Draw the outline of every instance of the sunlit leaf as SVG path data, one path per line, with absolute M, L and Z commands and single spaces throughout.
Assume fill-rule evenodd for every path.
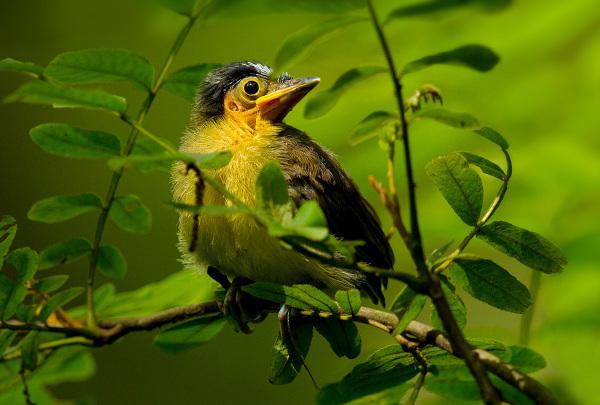
M 0 71 L 6 71 L 23 73 L 38 77 L 42 75 L 44 71 L 44 68 L 33 63 L 29 62 L 24 62 L 9 58 L 4 59 L 0 60 Z
M 350 359 L 356 358 L 360 354 L 361 348 L 361 340 L 360 335 L 356 326 L 353 321 L 345 321 L 335 318 L 317 318 L 312 322 L 315 328 L 329 343 L 334 353 L 339 357 L 346 357 Z
M 82 287 L 73 287 L 66 290 L 59 292 L 51 297 L 41 310 L 39 317 L 42 322 L 45 322 L 49 316 L 59 308 L 67 304 L 81 294 L 85 289 Z
M 359 289 L 352 289 L 350 290 L 340 290 L 335 293 L 335 299 L 340 306 L 342 312 L 352 315 L 356 315 L 360 309 L 361 305 L 361 297 Z
M 510 350 L 511 356 L 507 362 L 521 371 L 527 373 L 531 373 L 542 369 L 546 367 L 546 362 L 544 357 L 529 347 L 515 345 L 507 347 Z
M 54 223 L 67 220 L 102 207 L 102 201 L 98 195 L 91 193 L 82 193 L 84 194 L 61 196 L 57 196 L 44 199 L 37 202 L 32 206 L 28 213 L 28 218 L 32 220 L 47 223 Z
M 496 144 L 505 150 L 509 148 L 509 145 L 505 138 L 499 133 L 493 129 L 488 127 L 482 127 L 482 128 L 474 130 L 474 132 L 483 137 Z
M 164 89 L 181 97 L 191 102 L 195 99 L 198 88 L 209 72 L 223 66 L 219 64 L 206 63 L 189 66 L 176 71 L 169 76 L 168 76 L 163 85 Z
M 403 5 L 393 10 L 388 16 L 385 23 L 400 18 L 426 16 L 431 14 L 443 12 L 456 8 L 467 6 L 478 6 L 484 11 L 491 12 L 499 10 L 511 4 L 513 0 L 422 0 L 422 1 L 407 5 Z
M 154 68 L 147 59 L 128 50 L 122 49 L 88 49 L 62 53 L 55 57 L 44 70 L 45 75 L 57 81 L 69 84 L 85 84 L 129 80 L 147 90 L 151 89 L 154 76 Z
M 351 69 L 347 71 L 338 78 L 331 88 L 321 92 L 316 95 L 307 102 L 304 113 L 305 118 L 310 119 L 317 118 L 324 115 L 331 110 L 346 91 L 354 85 L 374 75 L 381 73 L 386 72 L 387 68 L 376 66 L 368 66 Z
M 427 300 L 427 296 L 423 294 L 419 294 L 409 287 L 407 285 L 398 295 L 391 304 L 390 311 L 394 313 L 398 318 L 398 324 L 394 330 L 394 334 L 398 334 L 404 331 L 409 323 L 411 321 L 417 318 L 421 312 Z
M 255 297 L 269 301 L 279 303 L 285 303 L 292 307 L 300 309 L 316 309 L 333 313 L 337 312 L 337 304 L 327 294 L 315 287 L 310 285 L 301 285 L 287 286 L 278 284 L 263 282 L 257 282 L 241 287 L 244 291 Z
M 327 237 L 329 233 L 326 218 L 322 210 L 317 202 L 312 200 L 303 203 L 298 210 L 293 218 L 286 226 L 293 234 L 302 236 L 312 240 L 321 241 Z
M 308 322 L 291 321 L 290 326 L 290 333 L 294 336 L 283 337 L 279 334 L 272 351 L 271 370 L 269 380 L 270 383 L 277 385 L 287 384 L 293 381 L 301 370 L 303 365 L 303 359 L 307 356 L 312 339 L 312 324 Z
M 481 211 L 483 202 L 483 187 L 481 179 L 477 173 L 469 167 L 467 160 L 459 154 L 454 153 L 446 156 L 439 157 L 431 161 L 426 167 L 426 172 L 436 185 L 446 200 L 461 219 L 466 223 L 473 226 L 478 222 Z
M 226 324 L 226 319 L 221 316 L 207 316 L 180 323 L 164 330 L 159 333 L 154 340 L 154 344 L 163 350 L 169 353 L 175 353 L 200 346 L 215 338 L 220 332 Z
M 350 141 L 353 146 L 375 137 L 385 130 L 386 126 L 392 123 L 398 122 L 398 116 L 386 111 L 375 111 L 366 117 L 355 127 L 350 136 Z
M 2 269 L 5 257 L 9 250 L 16 234 L 17 229 L 17 225 L 16 221 L 12 216 L 5 215 L 0 218 L 0 270 Z
M 442 290 L 452 313 L 458 325 L 462 330 L 465 327 L 467 320 L 465 304 L 455 292 L 455 287 L 445 280 L 441 282 Z M 436 309 L 432 304 L 432 309 L 430 318 L 433 326 L 437 329 L 444 330 L 443 324 Z
M 111 220 L 121 229 L 129 232 L 144 233 L 150 230 L 152 222 L 152 218 L 150 210 L 144 205 L 138 197 L 132 194 L 117 196 L 114 200 L 109 213 Z
M 250 212 L 244 209 L 233 206 L 219 205 L 193 205 L 171 202 L 168 204 L 177 209 L 192 213 L 197 213 L 201 215 L 216 216 L 220 216 L 236 214 L 247 214 Z
M 91 251 L 91 246 L 88 240 L 82 239 L 72 239 L 60 242 L 59 242 L 52 245 L 43 250 L 40 254 L 39 269 L 45 269 L 50 268 L 60 264 L 65 264 L 76 260 L 87 254 Z
M 35 281 L 32 287 L 35 290 L 45 293 L 49 293 L 55 291 L 61 287 L 65 284 L 69 277 L 68 275 L 55 275 L 47 277 Z
M 531 297 L 527 288 L 517 279 L 497 264 L 490 260 L 467 256 L 462 256 L 454 260 L 455 265 L 449 269 L 449 275 L 453 281 L 464 290 L 475 298 L 504 311 L 519 313 L 523 313 L 531 304 Z
M 40 125 L 30 130 L 31 139 L 46 152 L 59 156 L 75 158 L 96 159 L 118 156 L 121 150 L 121 145 L 119 140 L 115 135 L 101 131 L 88 130 L 74 127 L 66 124 L 54 123 L 49 123 Z
M 248 7 L 247 0 L 232 0 L 222 1 L 216 0 L 209 3 L 207 7 L 203 9 L 202 15 L 207 17 L 234 18 L 246 18 L 250 15 L 262 15 L 283 14 L 287 15 L 294 14 L 300 14 L 305 15 L 306 13 L 339 15 L 366 7 L 363 0 L 326 1 L 320 0 L 253 0 L 252 7 Z
M 531 268 L 546 273 L 554 273 L 562 271 L 564 266 L 567 264 L 567 260 L 563 253 L 555 245 L 545 238 L 538 234 L 516 226 L 504 221 L 496 221 L 483 227 L 476 236 L 503 252 Z
M 256 181 L 256 204 L 258 208 L 267 213 L 274 218 L 279 220 L 283 219 L 290 212 L 291 208 L 289 201 L 288 186 L 279 163 L 275 161 L 271 161 L 264 165 L 259 174 Z
M 451 111 L 443 108 L 439 108 L 425 108 L 417 111 L 412 114 L 412 119 L 431 119 L 446 125 L 457 128 L 466 129 L 472 129 L 480 127 L 480 123 L 475 117 L 468 113 L 458 112 Z
M 471 153 L 465 152 L 459 152 L 468 162 L 470 164 L 478 166 L 482 171 L 482 172 L 499 179 L 503 180 L 506 176 L 503 170 L 497 165 L 493 162 L 485 158 Z
M 431 254 L 429 256 L 427 260 L 430 265 L 432 265 L 444 257 L 448 250 L 451 246 L 453 242 L 454 241 L 450 241 L 445 244 L 433 250 Z
M 487 47 L 480 45 L 465 45 L 452 50 L 439 53 L 421 58 L 411 62 L 404 66 L 400 74 L 401 76 L 421 70 L 433 65 L 441 64 L 448 65 L 455 65 L 467 67 L 479 71 L 483 72 L 491 70 L 498 62 L 499 58 L 497 54 Z
M 302 58 L 310 48 L 325 38 L 330 34 L 349 25 L 366 20 L 364 17 L 357 17 L 344 16 L 338 17 L 311 25 L 293 34 L 287 38 L 277 53 L 274 64 L 277 69 L 281 70 Z
M 57 108 L 75 108 L 98 109 L 120 113 L 124 113 L 127 109 L 127 104 L 125 98 L 110 94 L 102 90 L 94 90 L 64 87 L 46 82 L 36 81 L 26 83 L 10 95 L 5 98 L 5 102 L 23 102 L 27 103 L 51 105 Z
M 38 360 L 39 356 L 38 349 L 40 337 L 40 332 L 36 331 L 30 331 L 23 339 L 21 343 L 21 358 L 23 367 L 28 370 L 32 371 L 36 369 L 38 364 Z
M 6 295 L 6 299 L 2 316 L 2 320 L 6 321 L 15 314 L 19 305 L 25 298 L 27 288 L 25 283 L 31 280 L 36 272 L 39 258 L 36 252 L 29 248 L 20 248 L 11 252 L 6 259 L 6 264 L 12 267 L 16 270 L 16 277 L 11 285 L 11 288 Z
M 121 252 L 115 247 L 111 245 L 104 245 L 100 247 L 98 255 L 97 266 L 98 270 L 107 277 L 116 278 L 122 278 L 126 275 L 127 268 L 125 259 Z

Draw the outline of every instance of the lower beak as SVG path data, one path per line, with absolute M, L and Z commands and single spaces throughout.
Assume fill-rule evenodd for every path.
M 256 100 L 256 107 L 258 108 L 261 118 L 273 122 L 280 122 L 306 94 L 316 86 L 320 82 L 320 78 L 314 77 L 307 77 L 309 78 L 296 79 L 289 82 L 289 85 L 267 94 L 261 97 Z

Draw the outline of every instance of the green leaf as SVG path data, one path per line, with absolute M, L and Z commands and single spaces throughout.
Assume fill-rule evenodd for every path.
M 312 200 L 303 203 L 300 207 L 291 221 L 280 228 L 275 234 L 280 234 L 274 236 L 293 235 L 297 235 L 316 241 L 322 241 L 327 238 L 329 233 L 326 218 L 322 210 L 317 202 Z
M 5 102 L 22 102 L 36 104 L 52 105 L 57 108 L 74 108 L 97 109 L 105 110 L 118 113 L 124 113 L 127 109 L 127 104 L 125 98 L 110 94 L 102 90 L 93 90 L 64 87 L 46 82 L 35 81 L 26 83 L 10 95 L 5 98 Z
M 208 74 L 212 71 L 222 66 L 221 64 L 208 63 L 189 66 L 176 71 L 169 76 L 168 76 L 163 85 L 164 89 L 185 99 L 191 102 L 195 99 L 198 88 Z
M 459 154 L 454 153 L 445 156 L 439 157 L 431 161 L 426 167 L 426 172 L 432 179 L 446 200 L 457 214 L 466 224 L 474 226 L 477 224 L 481 212 L 483 201 L 483 187 L 481 179 L 477 173 L 469 167 L 467 160 Z
M 30 130 L 30 135 L 33 142 L 47 152 L 56 155 L 65 157 L 87 159 L 98 159 L 119 156 L 121 148 L 120 140 L 114 135 L 106 132 L 89 130 L 72 127 L 70 125 L 57 123 L 46 123 L 38 126 Z
M 477 237 L 482 239 L 499 250 L 516 259 L 530 268 L 547 273 L 554 273 L 562 271 L 567 262 L 566 258 L 560 249 L 539 234 L 524 229 L 503 221 L 496 221 L 485 226 L 478 232 Z
M 47 277 L 35 281 L 32 288 L 38 291 L 45 293 L 49 293 L 55 291 L 61 287 L 65 284 L 69 277 L 68 275 L 55 275 Z
M 458 112 L 451 111 L 443 108 L 439 108 L 424 108 L 412 113 L 412 119 L 431 119 L 446 125 L 457 128 L 466 129 L 480 128 L 480 123 L 475 117 L 468 113 Z
M 36 78 L 41 76 L 44 72 L 44 68 L 33 63 L 29 62 L 23 62 L 10 58 L 6 58 L 0 61 L 0 71 L 6 71 L 23 73 L 31 75 Z
M 335 313 L 337 312 L 337 304 L 327 294 L 315 287 L 310 285 L 300 285 L 288 286 L 264 282 L 257 282 L 241 287 L 244 291 L 257 298 L 277 303 L 286 304 L 292 307 L 300 309 L 315 309 Z
M 108 277 L 121 279 L 126 275 L 127 268 L 125 259 L 120 251 L 115 247 L 111 245 L 104 245 L 100 247 L 98 255 L 97 266 L 101 273 Z
M 38 349 L 40 337 L 40 332 L 36 331 L 32 331 L 27 334 L 23 339 L 21 343 L 21 351 L 22 355 L 21 358 L 23 367 L 28 370 L 32 371 L 36 369 L 38 365 Z
M 384 390 L 398 385 L 409 380 L 419 373 L 419 368 L 415 363 L 411 354 L 403 351 L 401 345 L 391 345 L 378 350 L 369 357 L 366 361 L 355 366 L 349 374 L 345 376 L 339 384 L 338 388 L 341 394 L 348 399 L 353 399 Z
M 502 310 L 517 313 L 524 313 L 531 304 L 531 296 L 526 286 L 500 266 L 490 260 L 466 256 L 462 256 L 454 260 L 455 265 L 449 269 L 449 275 L 454 282 L 473 297 L 490 305 Z
M 5 215 L 0 218 L 0 270 L 2 269 L 4 262 L 4 258 L 8 252 L 10 248 L 16 234 L 17 229 L 17 225 L 16 221 L 12 216 Z
M 302 58 L 307 52 L 310 47 L 320 42 L 330 34 L 342 28 L 358 22 L 365 21 L 364 17 L 341 16 L 325 21 L 314 24 L 304 28 L 288 37 L 278 51 L 275 57 L 274 66 L 279 70 L 281 70 Z
M 411 382 L 405 382 L 384 390 L 356 398 L 351 395 L 349 396 L 344 396 L 339 389 L 339 383 L 328 384 L 320 390 L 316 402 L 319 405 L 335 405 L 349 403 L 353 405 L 371 405 L 375 404 L 380 405 L 394 405 L 402 403 L 402 399 L 408 391 L 413 385 Z
M 305 13 L 313 13 L 321 15 L 328 14 L 338 15 L 360 9 L 365 7 L 364 0 L 358 0 L 329 1 L 317 0 L 253 0 L 252 7 L 248 7 L 247 0 L 229 0 L 225 1 L 212 1 L 202 10 L 202 14 L 205 18 L 218 16 L 222 18 L 229 19 L 239 17 L 246 18 L 250 15 L 265 16 L 276 14 L 283 14 L 287 15 L 300 14 L 305 17 Z
M 465 326 L 467 321 L 465 304 L 455 292 L 455 287 L 445 280 L 441 282 L 442 290 L 450 307 L 450 309 L 458 325 L 462 330 Z M 433 304 L 430 318 L 433 326 L 437 329 L 444 330 L 443 324 Z
M 340 290 L 335 293 L 335 299 L 344 313 L 352 315 L 356 315 L 360 309 L 361 305 L 361 297 L 359 289 L 352 289 L 350 290 Z
M 361 340 L 360 335 L 356 326 L 352 321 L 345 321 L 335 318 L 317 318 L 312 322 L 315 328 L 329 343 L 334 353 L 339 357 L 346 357 L 350 359 L 356 358 L 360 354 L 361 348 Z
M 150 210 L 144 205 L 138 197 L 132 194 L 129 194 L 116 197 L 111 207 L 109 214 L 112 221 L 121 229 L 128 232 L 141 233 L 145 233 L 150 230 L 152 223 L 152 218 Z
M 460 152 L 461 155 L 467 160 L 469 164 L 478 166 L 482 171 L 482 172 L 487 174 L 500 180 L 504 180 L 506 176 L 503 170 L 497 165 L 491 161 L 483 157 L 473 154 L 466 152 Z
M 47 318 L 55 311 L 60 307 L 64 306 L 70 302 L 82 293 L 85 289 L 82 287 L 74 287 L 60 292 L 52 296 L 48 301 L 41 311 L 39 317 L 42 322 L 46 322 Z
M 350 141 L 352 145 L 356 145 L 375 137 L 385 130 L 386 126 L 392 123 L 398 123 L 398 115 L 385 111 L 375 111 L 363 119 L 353 130 L 350 136 Z
M 201 215 L 214 216 L 222 216 L 236 214 L 248 214 L 250 211 L 233 206 L 219 205 L 193 205 L 171 202 L 168 204 L 176 209 L 192 213 L 197 213 Z
M 272 384 L 279 385 L 291 383 L 296 377 L 301 370 L 304 364 L 303 360 L 307 355 L 310 348 L 312 337 L 312 326 L 311 322 L 293 321 L 290 324 L 290 332 L 293 336 L 293 341 L 288 337 L 284 339 L 280 333 L 273 347 L 272 353 L 271 370 L 269 381 Z
M 400 76 L 419 71 L 428 67 L 439 64 L 464 66 L 482 72 L 490 71 L 499 61 L 499 56 L 489 48 L 481 45 L 465 45 L 452 50 L 439 53 L 421 58 L 411 62 L 404 66 L 400 74 Z
M 409 17 L 417 17 L 446 11 L 453 8 L 457 8 L 467 6 L 479 6 L 484 12 L 494 12 L 509 6 L 512 2 L 512 0 L 435 0 L 433 1 L 423 1 L 412 4 L 400 6 L 392 11 L 388 16 L 385 22 L 386 24 L 395 19 Z
M 137 142 L 133 153 L 129 156 L 121 156 L 112 158 L 107 162 L 112 171 L 118 171 L 125 167 L 135 167 L 144 172 L 149 172 L 155 170 L 169 172 L 174 162 L 181 161 L 188 163 L 193 163 L 201 169 L 206 169 L 211 170 L 220 168 L 225 166 L 230 162 L 232 155 L 230 151 L 222 151 L 203 154 L 191 154 L 166 152 L 163 148 L 151 141 L 155 146 L 145 143 L 139 146 L 141 139 Z
M 28 218 L 35 221 L 47 223 L 54 223 L 64 221 L 94 210 L 102 207 L 102 201 L 98 195 L 91 193 L 84 193 L 76 195 L 56 196 L 41 200 L 35 203 L 28 212 Z
M 4 329 L 5 330 L 0 330 L 0 355 L 3 355 L 5 352 L 11 345 L 14 339 L 17 334 L 17 331 L 15 331 Z
M 346 72 L 339 77 L 331 88 L 325 91 L 319 93 L 307 102 L 304 113 L 304 117 L 308 119 L 313 119 L 324 115 L 331 110 L 346 91 L 354 85 L 374 75 L 381 73 L 386 72 L 387 68 L 376 66 L 366 66 L 352 69 Z
M 219 315 L 217 316 L 208 316 L 195 319 L 177 324 L 162 331 L 155 337 L 154 344 L 166 352 L 174 354 L 186 350 L 200 346 L 215 338 L 221 331 L 226 323 L 226 319 Z
M 445 244 L 439 247 L 432 251 L 427 260 L 428 264 L 432 265 L 434 264 L 444 257 L 451 245 L 452 245 L 453 241 L 450 241 Z
M 91 246 L 88 240 L 82 239 L 71 239 L 65 241 L 59 242 L 50 246 L 43 250 L 40 254 L 39 269 L 47 269 L 58 265 L 72 262 L 91 252 Z
M 409 323 L 418 317 L 422 310 L 427 300 L 427 296 L 423 294 L 419 294 L 406 285 L 394 300 L 391 305 L 390 309 L 398 318 L 398 323 L 394 331 L 394 335 L 398 334 L 404 331 Z
M 291 209 L 289 201 L 288 186 L 278 161 L 271 161 L 263 166 L 257 178 L 256 185 L 256 204 L 259 209 L 269 214 L 274 218 L 280 220 L 284 218 L 289 213 Z
M 196 11 L 197 5 L 199 0 L 158 0 L 160 4 L 170 9 L 176 13 L 189 17 L 193 16 Z M 205 1 L 202 2 L 205 3 Z
M 80 84 L 99 83 L 128 80 L 147 90 L 151 89 L 154 78 L 154 68 L 147 59 L 128 50 L 122 49 L 89 49 L 62 53 L 55 57 L 45 69 L 44 74 L 54 80 L 69 84 Z
M 531 373 L 542 369 L 546 367 L 546 362 L 543 356 L 528 347 L 515 345 L 507 347 L 510 350 L 511 356 L 507 362 L 517 368 L 521 371 L 527 373 Z
M 499 133 L 493 129 L 488 127 L 482 127 L 482 128 L 474 130 L 475 133 L 485 138 L 499 146 L 506 151 L 509 147 L 509 145 L 505 138 Z
M 38 260 L 38 254 L 33 250 L 27 247 L 17 249 L 11 252 L 6 259 L 6 264 L 13 267 L 16 271 L 16 277 L 14 281 L 11 285 L 11 288 L 7 295 L 2 316 L 2 320 L 6 321 L 16 313 L 18 307 L 23 301 L 27 292 L 26 282 L 32 279 L 37 270 Z

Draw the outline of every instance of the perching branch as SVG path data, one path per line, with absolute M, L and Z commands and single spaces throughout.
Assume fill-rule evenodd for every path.
M 148 331 L 172 325 L 179 322 L 202 316 L 215 315 L 221 314 L 222 301 L 210 301 L 205 303 L 173 308 L 148 316 L 118 320 L 102 321 L 98 323 L 98 329 L 92 336 L 87 328 L 65 328 L 66 338 L 43 343 L 39 347 L 40 351 L 50 350 L 65 346 L 80 345 L 98 347 L 110 344 L 133 332 Z M 485 369 L 521 391 L 536 403 L 554 404 L 558 402 L 549 390 L 536 380 L 507 363 L 502 362 L 498 357 L 482 349 L 474 349 L 468 354 L 477 357 Z M 309 310 L 297 311 L 298 316 L 318 316 L 325 317 L 338 316 L 343 320 L 367 324 L 390 334 L 394 331 L 399 319 L 392 313 L 364 306 L 355 315 L 345 314 L 333 314 L 321 311 Z M 434 345 L 458 357 L 462 357 L 455 349 L 445 333 L 418 321 L 411 321 L 402 334 L 395 336 L 400 343 L 406 341 L 405 335 L 422 345 Z M 1 357 L 0 362 L 12 360 L 21 356 L 20 349 Z M 279 305 L 265 302 L 264 310 L 273 313 L 278 311 Z M 61 328 L 54 327 L 47 329 L 58 333 Z M 42 326 L 36 330 L 45 330 Z M 3 325 L 0 329 L 7 326 Z

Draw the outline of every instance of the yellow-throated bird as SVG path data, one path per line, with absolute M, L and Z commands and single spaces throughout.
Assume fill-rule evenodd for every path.
M 216 69 L 209 74 L 199 88 L 189 127 L 181 141 L 181 151 L 192 153 L 205 153 L 226 150 L 233 152 L 229 165 L 210 173 L 232 193 L 251 206 L 255 204 L 255 182 L 260 169 L 268 162 L 276 159 L 280 164 L 285 176 L 291 201 L 297 208 L 306 200 L 316 200 L 324 212 L 331 233 L 342 240 L 360 240 L 366 243 L 356 249 L 356 259 L 384 269 L 391 269 L 394 260 L 393 253 L 372 207 L 360 194 L 355 183 L 340 166 L 332 153 L 322 148 L 305 133 L 282 122 L 287 113 L 320 81 L 314 77 L 295 79 L 286 74 L 274 78 L 270 68 L 256 62 L 238 62 Z M 188 251 L 192 238 L 194 222 L 190 213 L 181 212 L 179 230 L 180 249 L 187 264 L 208 266 L 215 277 L 215 269 L 233 280 L 233 286 L 240 279 L 288 284 L 307 283 L 333 290 L 360 288 L 376 302 L 383 301 L 382 280 L 376 276 L 321 264 L 292 250 L 285 249 L 250 217 L 244 214 L 223 216 L 199 216 L 196 249 L 192 252 Z M 174 166 L 172 174 L 173 195 L 176 201 L 192 205 L 195 201 L 195 174 L 186 174 L 185 164 L 181 163 Z M 222 194 L 207 185 L 204 194 L 204 204 L 231 205 Z

